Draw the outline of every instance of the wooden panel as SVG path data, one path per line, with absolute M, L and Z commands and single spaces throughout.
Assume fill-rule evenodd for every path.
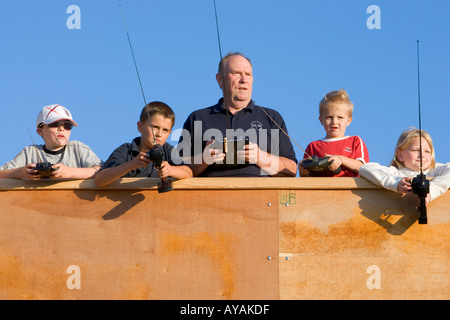
M 93 181 L 27 181 L 0 179 L 0 299 L 446 299 L 450 298 L 450 276 L 448 272 L 450 261 L 450 191 L 428 205 L 428 225 L 419 225 L 417 221 L 416 198 L 384 190 L 361 178 L 194 178 L 174 182 L 174 191 L 160 194 L 156 191 L 158 179 L 134 179 L 128 178 L 103 188 L 96 188 Z M 69 289 L 72 279 L 71 266 L 79 266 L 81 289 Z
M 450 201 L 450 192 L 432 202 L 428 207 L 428 225 L 417 224 L 417 197 L 407 196 L 384 190 L 337 190 L 332 192 L 319 190 L 295 190 L 293 191 L 280 191 L 280 299 L 448 299 L 450 295 L 450 277 L 447 269 L 450 264 L 450 217 L 448 209 Z M 379 289 L 373 286 L 379 284 Z
M 277 193 L 268 191 L 205 191 L 196 190 L 159 194 L 153 190 L 107 190 L 96 192 L 92 190 L 35 190 L 31 191 L 0 191 L 0 299 L 278 299 L 278 262 L 266 258 L 278 256 L 278 235 L 277 206 L 267 206 L 269 202 L 277 203 Z M 80 268 L 81 289 L 69 289 L 66 283 L 72 274 L 67 272 L 67 268 L 73 264 Z

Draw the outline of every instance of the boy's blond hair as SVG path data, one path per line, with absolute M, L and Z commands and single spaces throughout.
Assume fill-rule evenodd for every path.
M 397 156 L 398 151 L 402 151 L 409 147 L 413 140 L 415 138 L 420 136 L 420 130 L 414 127 L 410 127 L 403 132 L 400 136 L 397 143 L 394 154 L 394 157 L 390 164 L 390 165 L 400 169 L 405 167 L 403 162 L 398 160 L 396 156 Z M 430 167 L 431 169 L 435 167 L 435 154 L 433 145 L 431 137 L 427 131 L 421 130 L 421 134 L 424 139 L 428 142 L 431 152 L 431 160 Z
M 352 118 L 353 110 L 353 103 L 351 102 L 347 93 L 344 89 L 341 89 L 337 91 L 332 91 L 327 93 L 324 98 L 320 101 L 319 106 L 319 110 L 320 116 L 322 116 L 324 112 L 324 110 L 330 107 L 334 106 L 338 104 L 344 104 L 349 107 L 348 108 L 348 112 L 349 118 Z

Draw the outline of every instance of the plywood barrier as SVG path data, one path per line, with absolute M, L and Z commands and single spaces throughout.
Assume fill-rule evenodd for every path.
M 428 205 L 428 225 L 418 225 L 415 198 L 384 190 L 361 178 L 195 178 L 173 182 L 174 191 L 158 194 L 156 186 L 159 179 L 134 179 L 128 178 L 102 188 L 96 188 L 92 180 L 78 181 L 42 181 L 0 180 L 0 299 L 353 299 L 450 299 L 450 276 L 448 270 L 450 262 L 450 191 Z

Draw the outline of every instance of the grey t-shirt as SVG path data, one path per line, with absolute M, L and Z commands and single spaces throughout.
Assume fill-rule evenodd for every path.
M 89 147 L 83 143 L 78 141 L 69 141 L 65 148 L 55 152 L 49 151 L 44 148 L 44 145 L 37 145 L 37 151 L 34 145 L 28 146 L 21 150 L 15 157 L 15 158 L 3 165 L 0 170 L 5 170 L 18 168 L 30 164 L 41 162 L 38 156 L 38 153 L 43 162 L 49 162 L 53 164 L 61 163 L 69 167 L 86 168 L 103 165 L 103 163 Z

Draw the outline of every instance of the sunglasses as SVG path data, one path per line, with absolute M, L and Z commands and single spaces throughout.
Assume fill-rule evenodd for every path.
M 63 125 L 64 129 L 69 131 L 73 128 L 73 124 L 70 122 L 57 122 L 59 121 L 46 125 L 50 128 L 58 128 Z

